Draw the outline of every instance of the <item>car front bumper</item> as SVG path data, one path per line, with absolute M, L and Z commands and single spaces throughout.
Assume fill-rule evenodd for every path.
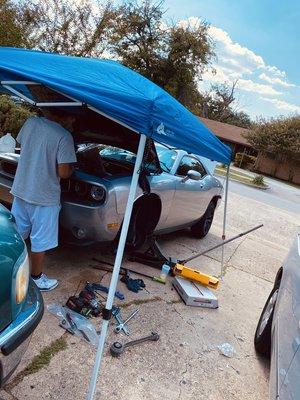
M 27 297 L 21 311 L 15 320 L 3 330 L 0 334 L 0 386 L 3 386 L 15 370 L 27 348 L 32 334 L 42 318 L 44 310 L 44 306 L 43 299 L 39 290 L 32 281 L 30 283 Z
M 69 201 L 62 201 L 62 207 L 60 215 L 60 226 L 74 238 L 83 242 L 85 241 L 98 242 L 110 242 L 114 240 L 119 230 L 121 223 L 121 216 L 117 214 L 115 200 L 111 198 L 106 204 L 97 206 L 91 206 Z

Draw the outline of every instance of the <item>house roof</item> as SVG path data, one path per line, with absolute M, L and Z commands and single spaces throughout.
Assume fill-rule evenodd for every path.
M 205 118 L 201 117 L 198 117 L 214 134 L 222 140 L 226 141 L 240 144 L 251 147 L 251 146 L 245 137 L 241 136 L 250 132 L 248 129 L 225 123 Z

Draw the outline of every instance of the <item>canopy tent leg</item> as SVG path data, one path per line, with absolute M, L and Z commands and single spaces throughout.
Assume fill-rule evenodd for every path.
M 124 252 L 126 240 L 136 192 L 140 170 L 142 164 L 146 141 L 146 136 L 142 134 L 140 138 L 138 150 L 133 174 L 123 222 L 116 256 L 112 275 L 105 309 L 106 313 L 110 314 L 113 304 L 114 296 L 118 281 L 119 274 Z M 110 316 L 108 316 L 107 319 L 103 319 L 99 341 L 94 365 L 89 387 L 89 390 L 87 400 L 91 400 L 94 398 L 98 376 L 103 355 L 103 353 L 109 322 Z
M 223 225 L 222 240 L 225 241 L 226 237 L 226 226 L 227 212 L 228 194 L 229 178 L 230 168 L 230 164 L 228 164 L 227 167 L 226 177 L 225 192 L 224 206 Z M 224 244 L 222 247 L 221 266 L 221 276 L 222 276 L 224 268 Z

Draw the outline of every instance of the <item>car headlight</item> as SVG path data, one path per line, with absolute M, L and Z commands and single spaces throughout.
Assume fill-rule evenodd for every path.
M 74 183 L 74 189 L 75 193 L 79 196 L 83 196 L 86 195 L 87 190 L 87 186 L 85 182 L 82 182 L 78 181 Z
M 19 304 L 24 300 L 27 294 L 28 290 L 29 278 L 30 272 L 28 255 L 26 255 L 25 259 L 18 269 L 16 276 L 15 291 L 16 299 L 16 303 Z
M 105 198 L 106 193 L 104 188 L 100 186 L 92 186 L 90 190 L 91 197 L 95 200 L 100 202 L 101 201 L 103 202 Z

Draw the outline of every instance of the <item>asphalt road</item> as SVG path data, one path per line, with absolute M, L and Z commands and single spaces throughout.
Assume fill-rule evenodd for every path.
M 300 217 L 300 189 L 294 187 L 271 179 L 266 177 L 265 181 L 270 185 L 270 188 L 266 190 L 256 189 L 238 182 L 230 181 L 229 186 L 229 197 L 231 192 L 270 205 L 284 210 L 290 212 L 296 213 Z

